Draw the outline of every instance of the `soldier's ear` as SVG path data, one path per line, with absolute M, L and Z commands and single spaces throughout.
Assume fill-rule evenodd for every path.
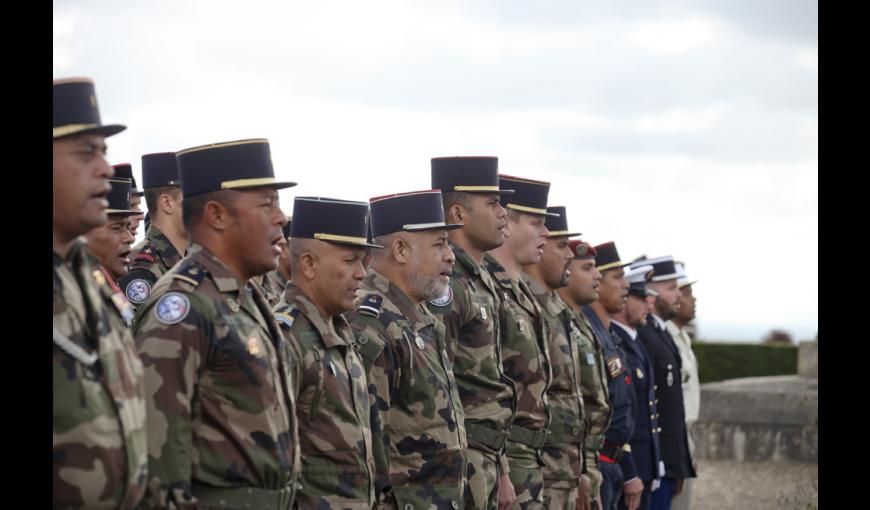
M 393 256 L 396 261 L 403 264 L 408 261 L 408 252 L 410 247 L 407 243 L 403 238 L 399 236 L 395 236 L 390 246 L 391 251 Z
M 222 231 L 227 228 L 228 222 L 230 216 L 229 211 L 226 206 L 217 201 L 211 200 L 206 203 L 204 207 L 203 216 L 204 220 L 215 230 Z
M 462 206 L 458 204 L 452 204 L 447 212 L 447 219 L 448 223 L 454 223 L 463 224 L 464 217 L 466 216 L 466 212 Z
M 303 274 L 306 279 L 310 281 L 314 279 L 316 275 L 315 267 L 317 260 L 316 256 L 311 252 L 303 252 L 299 257 L 298 263 L 300 272 Z

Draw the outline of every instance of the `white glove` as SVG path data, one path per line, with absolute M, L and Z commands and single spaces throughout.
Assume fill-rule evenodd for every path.
M 651 484 L 651 492 L 656 491 L 660 486 L 660 480 L 661 479 L 657 478 L 653 480 Z
M 659 478 L 663 478 L 665 475 L 665 467 L 664 462 L 660 460 L 658 464 L 658 472 Z

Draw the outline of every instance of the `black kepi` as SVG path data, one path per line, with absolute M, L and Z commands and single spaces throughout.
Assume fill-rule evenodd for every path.
M 53 139 L 74 135 L 88 133 L 98 134 L 107 137 L 119 133 L 127 127 L 119 124 L 103 125 L 101 121 L 95 91 L 94 81 L 88 78 L 67 78 L 53 81 Z
M 295 186 L 296 182 L 282 182 L 276 181 L 272 164 L 269 143 L 267 139 L 260 138 L 218 143 L 185 149 L 176 153 L 179 176 L 181 180 L 183 196 L 187 197 L 204 193 L 223 190 L 245 190 L 262 188 L 281 189 Z
M 611 241 L 595 246 L 597 252 L 596 259 L 596 266 L 599 271 L 603 271 L 620 267 L 628 266 L 632 263 L 623 263 L 620 258 L 615 242 Z
M 128 216 L 140 215 L 141 213 L 137 211 L 130 210 L 130 200 L 132 183 L 130 179 L 116 178 L 112 178 L 108 180 L 111 186 L 111 189 L 107 197 L 109 205 L 105 212 L 109 215 Z
M 455 157 L 436 157 L 431 159 L 431 174 L 432 188 L 439 190 L 443 193 L 452 192 L 483 193 L 498 193 L 502 194 L 513 193 L 513 189 L 501 189 L 498 176 L 498 158 L 491 156 L 457 156 Z
M 516 192 L 510 195 L 505 195 L 500 198 L 503 207 L 524 213 L 537 215 L 554 216 L 559 215 L 547 211 L 547 201 L 550 184 L 549 182 L 540 181 L 500 174 L 499 177 L 499 188 L 512 189 Z
M 179 175 L 176 153 L 172 152 L 163 152 L 144 154 L 141 158 L 142 163 L 143 185 L 143 189 L 171 186 L 181 186 Z
M 327 242 L 364 247 L 381 248 L 377 245 L 369 243 L 367 239 L 369 206 L 366 202 L 349 201 L 329 198 L 315 197 L 295 197 L 289 238 L 302 238 L 315 239 Z
M 438 229 L 453 229 L 462 227 L 462 224 L 446 224 L 443 210 L 442 195 L 441 190 L 427 190 L 376 197 L 370 199 L 372 234 L 373 238 L 400 231 L 406 231 L 411 232 Z
M 566 208 L 563 206 L 552 206 L 546 208 L 547 212 L 555 214 L 557 216 L 549 215 L 545 217 L 545 225 L 549 231 L 548 237 L 575 237 L 581 235 L 581 233 L 571 233 L 567 221 Z
M 137 189 L 137 184 L 132 171 L 132 165 L 129 163 L 123 163 L 119 164 L 113 165 L 114 171 L 114 175 L 116 178 L 129 179 L 131 182 L 131 196 L 140 196 L 144 195 L 144 191 L 140 189 Z

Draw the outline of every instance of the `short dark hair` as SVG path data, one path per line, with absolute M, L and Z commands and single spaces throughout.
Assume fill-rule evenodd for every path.
M 449 214 L 450 208 L 454 205 L 458 205 L 469 211 L 473 211 L 473 205 L 472 194 L 465 192 L 450 191 L 442 194 L 443 207 L 445 215 Z
M 181 193 L 181 188 L 177 186 L 161 186 L 144 189 L 144 195 L 147 208 L 153 218 L 159 215 L 159 197 L 163 194 L 169 195 L 176 200 Z
M 184 227 L 189 237 L 192 236 L 194 227 L 200 222 L 205 205 L 210 201 L 215 201 L 223 205 L 234 212 L 237 198 L 237 192 L 233 190 L 221 190 L 217 191 L 209 192 L 194 195 L 189 197 L 185 197 L 182 203 L 182 218 Z

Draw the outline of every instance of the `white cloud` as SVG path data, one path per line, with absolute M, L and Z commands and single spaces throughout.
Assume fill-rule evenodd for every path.
M 140 154 L 250 137 L 270 138 L 277 176 L 300 184 L 281 193 L 282 205 L 289 214 L 294 196 L 315 195 L 362 200 L 381 194 L 429 188 L 429 158 L 447 155 L 498 155 L 502 171 L 552 181 L 551 203 L 567 205 L 571 224 L 593 242 L 616 240 L 623 258 L 671 253 L 685 261 L 692 276 L 703 281 L 698 287 L 701 335 L 733 334 L 756 339 L 773 326 L 812 328 L 817 322 L 818 151 L 817 62 L 814 35 L 779 27 L 789 38 L 778 38 L 763 30 L 766 22 L 784 24 L 782 17 L 753 18 L 752 30 L 741 30 L 747 15 L 734 6 L 726 17 L 710 6 L 636 7 L 629 18 L 617 8 L 565 5 L 562 12 L 531 12 L 525 3 L 490 2 L 485 8 L 460 2 L 238 2 L 200 0 L 195 2 L 87 3 L 54 8 L 54 77 L 83 75 L 95 77 L 103 120 L 127 123 L 129 130 L 109 140 L 111 162 L 131 161 L 138 177 Z M 738 319 L 747 330 L 728 329 Z
M 627 38 L 639 47 L 644 50 L 657 55 L 670 55 L 683 53 L 696 50 L 713 41 L 715 37 L 715 32 L 713 24 L 702 17 L 693 17 L 689 19 L 645 22 L 641 22 L 629 29 L 626 34 Z

